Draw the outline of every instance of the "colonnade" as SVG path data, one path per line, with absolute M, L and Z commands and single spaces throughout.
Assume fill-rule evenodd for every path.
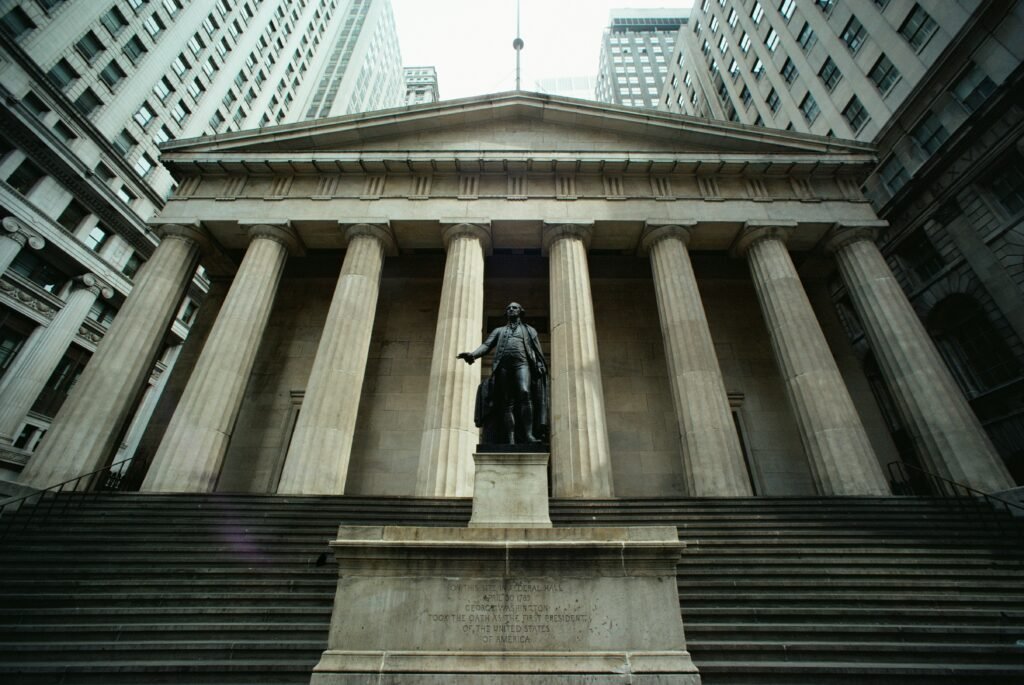
M 1005 467 L 950 376 L 872 239 L 876 224 L 837 225 L 827 241 L 907 425 L 932 471 L 992 491 L 1013 485 Z M 774 354 L 819 492 L 826 495 L 877 495 L 888 493 L 887 481 L 809 303 L 785 243 L 795 227 L 784 222 L 748 222 L 734 245 L 734 253 L 747 260 Z M 246 225 L 250 245 L 145 480 L 144 491 L 210 491 L 215 485 L 287 256 L 303 251 L 300 240 L 288 223 Z M 22 475 L 25 483 L 42 487 L 99 467 L 108 455 L 191 275 L 207 233 L 197 225 L 163 225 L 164 238 L 39 450 Z M 343 494 L 384 260 L 397 251 L 388 222 L 341 223 L 348 245 L 281 478 L 279 493 Z M 752 492 L 687 246 L 695 223 L 648 222 L 641 243 L 651 262 L 688 493 L 697 496 L 743 496 Z M 551 343 L 551 434 L 553 493 L 562 497 L 612 497 L 614 490 L 587 254 L 593 224 L 577 222 L 544 223 L 543 244 L 549 260 Z M 492 238 L 486 219 L 442 221 L 446 260 L 426 404 L 416 493 L 425 497 L 471 495 L 472 452 L 477 438 L 472 418 L 479 367 L 456 363 L 456 353 L 474 347 L 482 330 L 484 262 Z

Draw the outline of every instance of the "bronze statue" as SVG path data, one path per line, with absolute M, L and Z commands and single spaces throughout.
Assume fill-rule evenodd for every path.
M 491 350 L 495 350 L 491 377 L 482 383 L 478 391 L 475 421 L 477 426 L 483 428 L 482 444 L 537 444 L 546 441 L 549 423 L 548 414 L 547 365 L 536 330 L 521 320 L 526 313 L 518 303 L 513 302 L 506 307 L 508 322 L 505 326 L 494 329 L 483 343 L 472 352 L 462 352 L 456 356 L 471 364 Z

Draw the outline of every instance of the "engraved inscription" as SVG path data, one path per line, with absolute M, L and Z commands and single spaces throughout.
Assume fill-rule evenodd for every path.
M 514 646 L 531 646 L 553 641 L 562 642 L 582 639 L 589 630 L 593 618 L 589 607 L 581 605 L 572 593 L 567 592 L 563 584 L 556 581 L 537 580 L 532 581 L 482 582 L 448 582 L 445 587 L 455 611 L 448 613 L 429 613 L 428 619 L 434 628 L 452 631 L 483 644 Z

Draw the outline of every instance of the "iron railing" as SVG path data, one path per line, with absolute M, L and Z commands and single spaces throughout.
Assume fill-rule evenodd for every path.
M 95 499 L 99 493 L 135 489 L 134 484 L 130 482 L 132 473 L 129 467 L 134 459 L 125 459 L 102 468 L 24 496 L 6 501 L 0 507 L 0 541 L 4 540 L 13 530 L 23 530 L 33 521 L 37 523 L 44 521 L 56 513 L 64 513 L 74 506 L 79 506 L 83 503 Z M 18 513 L 25 506 L 27 511 Z M 77 492 L 78 496 L 70 496 Z
M 965 518 L 975 519 L 981 525 L 994 527 L 1002 533 L 1024 538 L 1024 506 L 958 482 L 937 475 L 915 466 L 898 461 L 888 463 L 890 480 L 894 494 L 901 495 L 946 498 L 960 511 Z M 979 502 L 983 502 L 988 506 L 977 506 Z

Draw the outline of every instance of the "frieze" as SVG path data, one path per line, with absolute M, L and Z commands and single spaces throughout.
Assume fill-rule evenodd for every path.
M 6 296 L 21 305 L 41 315 L 47 319 L 52 319 L 55 315 L 57 310 L 49 304 L 30 291 L 17 286 L 17 285 L 6 280 L 0 280 L 0 291 Z

